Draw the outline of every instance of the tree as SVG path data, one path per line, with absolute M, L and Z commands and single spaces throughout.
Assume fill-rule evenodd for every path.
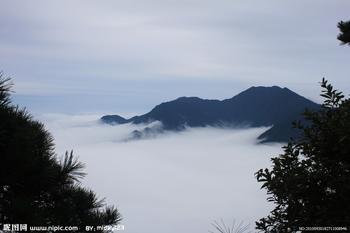
M 10 79 L 6 78 L 0 72 L 0 197 L 0 223 L 26 223 L 30 225 L 41 225 L 46 226 L 53 225 L 78 226 L 80 232 L 84 231 L 86 225 L 114 225 L 120 222 L 121 216 L 116 208 L 105 205 L 103 200 L 99 200 L 94 192 L 81 186 L 80 180 L 85 174 L 82 170 L 85 166 L 75 159 L 72 152 L 66 153 L 62 160 L 58 160 L 54 150 L 53 138 L 40 122 L 33 120 L 30 114 L 25 110 L 12 105 L 10 99 L 11 84 Z
M 263 183 L 262 188 L 266 189 L 269 196 L 268 201 L 275 203 L 276 207 L 268 217 L 262 219 L 256 223 L 257 229 L 267 232 L 286 232 L 288 228 L 311 226 L 348 226 L 350 222 L 350 110 L 350 99 L 345 99 L 342 93 L 334 89 L 324 78 L 321 84 L 323 90 L 321 95 L 326 99 L 318 112 L 306 112 L 305 117 L 310 124 L 306 126 L 296 124 L 294 125 L 303 131 L 303 138 L 297 142 L 292 140 L 284 149 L 284 154 L 272 159 L 273 165 L 272 170 L 266 169 L 260 169 L 256 174 L 257 180 Z
M 251 233 L 251 231 L 249 231 L 249 224 L 244 224 L 242 220 L 239 224 L 238 223 L 237 225 L 235 220 L 233 220 L 232 225 L 226 225 L 222 218 L 220 221 L 221 222 L 215 221 L 211 224 L 212 226 L 215 230 L 215 232 L 210 230 L 209 229 L 209 233 Z
M 350 219 L 350 105 L 350 99 L 346 99 L 342 93 L 334 89 L 324 78 L 321 83 L 322 91 L 321 95 L 325 99 L 319 111 L 306 111 L 304 115 L 306 122 L 302 123 L 294 123 L 295 127 L 300 129 L 303 137 L 297 141 L 292 139 L 284 148 L 284 153 L 272 159 L 272 169 L 260 169 L 256 174 L 258 182 L 262 182 L 261 188 L 267 189 L 268 201 L 273 202 L 275 207 L 268 216 L 256 222 L 256 228 L 265 232 L 287 232 L 293 230 L 298 230 L 298 227 L 345 227 L 341 230 L 349 231 Z M 346 22 L 341 21 L 338 25 L 341 32 L 337 38 L 345 44 L 350 44 L 350 21 Z
M 341 44 L 346 44 L 350 45 L 350 21 L 341 21 L 338 23 L 338 27 L 341 33 L 338 35 L 337 39 L 341 41 L 343 43 Z

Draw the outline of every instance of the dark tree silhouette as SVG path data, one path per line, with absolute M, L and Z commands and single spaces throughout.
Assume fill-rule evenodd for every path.
M 265 232 L 287 232 L 287 229 L 293 229 L 297 227 L 314 226 L 349 226 L 350 222 L 350 110 L 350 99 L 345 99 L 342 93 L 334 89 L 324 78 L 321 84 L 323 90 L 321 95 L 326 99 L 318 112 L 306 112 L 305 116 L 309 124 L 305 126 L 296 123 L 295 126 L 303 131 L 303 137 L 299 142 L 291 141 L 284 148 L 284 153 L 272 159 L 273 166 L 272 170 L 266 169 L 260 169 L 256 174 L 258 181 L 263 183 L 262 188 L 267 189 L 268 201 L 273 202 L 276 206 L 269 216 L 260 220 L 256 224 L 256 228 Z
M 73 157 L 73 153 L 66 153 L 62 161 L 58 160 L 54 150 L 53 138 L 40 122 L 33 120 L 30 114 L 25 110 L 11 104 L 10 97 L 11 84 L 9 79 L 4 77 L 1 72 L 0 77 L 0 193 L 0 223 L 26 223 L 30 225 L 71 225 L 80 227 L 80 232 L 84 231 L 86 225 L 114 225 L 120 222 L 121 217 L 116 208 L 105 206 L 104 201 L 98 199 L 94 192 L 81 186 L 79 182 L 85 174 L 82 170 L 85 166 Z
M 273 202 L 275 207 L 268 216 L 259 220 L 256 224 L 257 229 L 266 232 L 288 232 L 300 229 L 299 227 L 344 227 L 341 232 L 350 231 L 350 123 L 350 98 L 346 99 L 342 93 L 334 89 L 324 78 L 321 83 L 322 91 L 321 96 L 325 98 L 320 110 L 316 111 L 306 111 L 304 115 L 306 122 L 302 123 L 294 123 L 295 127 L 301 129 L 302 137 L 299 141 L 292 140 L 284 148 L 284 153 L 272 159 L 272 169 L 261 169 L 256 173 L 257 181 L 263 183 L 261 188 L 267 189 L 268 201 Z M 337 38 L 345 44 L 350 44 L 350 21 L 346 22 L 341 21 L 338 25 L 341 32 Z
M 338 35 L 337 39 L 341 41 L 343 43 L 341 44 L 346 44 L 350 45 L 350 21 L 342 21 L 338 23 L 338 27 L 341 33 Z
M 251 233 L 251 231 L 249 229 L 249 224 L 244 224 L 242 220 L 240 223 L 236 223 L 236 222 L 234 219 L 231 225 L 226 225 L 222 218 L 219 223 L 219 221 L 215 221 L 211 224 L 214 229 L 215 229 L 214 231 L 210 230 L 209 229 L 209 233 Z

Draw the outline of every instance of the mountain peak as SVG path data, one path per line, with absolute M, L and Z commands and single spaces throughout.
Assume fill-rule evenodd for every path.
M 118 115 L 106 115 L 101 118 L 101 120 L 102 122 L 110 124 L 123 124 L 128 122 L 128 120 Z
M 303 97 L 287 88 L 286 87 L 282 88 L 278 86 L 271 86 L 267 87 L 263 86 L 253 86 L 240 93 L 232 98 L 241 98 L 246 99 L 252 101 L 259 101 L 257 102 L 268 101 L 279 102 L 280 99 L 283 103 L 283 101 L 287 101 L 295 99 L 299 101 L 310 101 L 304 97 Z
M 320 106 L 309 100 L 286 88 L 282 88 L 278 86 L 265 87 L 261 86 L 253 86 L 230 99 L 222 100 L 208 100 L 195 97 L 181 97 L 171 101 L 159 104 L 149 112 L 143 115 L 134 117 L 127 120 L 117 115 L 114 122 L 112 116 L 104 116 L 101 120 L 107 123 L 113 122 L 120 124 L 130 122 L 135 124 L 142 123 L 149 123 L 155 121 L 160 121 L 165 130 L 182 130 L 186 126 L 193 127 L 197 127 L 225 125 L 250 125 L 251 127 L 274 126 L 269 132 L 263 134 L 265 141 L 286 141 L 292 136 L 290 128 L 292 122 L 300 119 L 302 114 L 306 108 L 311 109 L 315 109 Z
M 250 89 L 284 89 L 279 86 L 275 85 L 273 86 L 253 86 L 249 88 L 248 87 L 248 91 Z
M 268 92 L 274 93 L 275 92 L 279 92 L 281 93 L 285 91 L 290 91 L 289 89 L 285 87 L 283 88 L 279 86 L 273 85 L 275 86 L 253 86 L 249 88 L 242 92 L 243 93 L 247 92 L 250 93 Z
M 202 100 L 201 98 L 197 97 L 191 97 L 184 96 L 180 97 L 174 100 L 174 101 L 187 102 L 193 102 Z

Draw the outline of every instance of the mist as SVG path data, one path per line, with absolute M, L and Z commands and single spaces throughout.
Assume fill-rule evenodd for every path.
M 66 150 L 74 150 L 74 154 L 86 165 L 87 176 L 82 182 L 86 186 L 92 189 L 110 205 L 115 205 L 121 213 L 123 217 L 124 232 L 161 233 L 171 233 L 188 232 L 195 233 L 206 232 L 213 229 L 211 225 L 212 221 L 222 219 L 229 225 L 233 219 L 250 225 L 250 230 L 254 231 L 255 221 L 267 215 L 273 206 L 266 201 L 266 191 L 260 189 L 261 184 L 256 181 L 254 174 L 258 169 L 271 166 L 270 158 L 282 152 L 281 144 L 257 144 L 256 137 L 267 128 L 230 129 L 209 127 L 201 128 L 190 128 L 181 132 L 169 132 L 154 138 L 130 141 L 124 141 L 133 130 L 143 129 L 144 125 L 134 125 L 130 124 L 113 126 L 101 124 L 98 120 L 99 115 L 78 115 L 46 114 L 39 117 L 46 127 L 54 135 L 57 155 L 62 156 Z

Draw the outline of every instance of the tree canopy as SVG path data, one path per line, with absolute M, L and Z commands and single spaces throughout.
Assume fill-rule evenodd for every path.
M 118 224 L 121 219 L 120 213 L 112 206 L 106 206 L 103 200 L 98 199 L 96 194 L 92 190 L 82 187 L 79 180 L 85 176 L 83 171 L 84 165 L 74 158 L 73 153 L 66 153 L 60 161 L 55 153 L 53 138 L 45 128 L 43 124 L 33 119 L 27 111 L 11 104 L 10 98 L 11 86 L 10 80 L 1 73 L 0 78 L 0 200 L 0 223 L 25 223 L 29 225 L 39 225 L 46 226 L 50 225 L 79 226 L 81 232 L 85 230 L 85 226 L 110 225 Z
M 308 124 L 303 126 L 296 122 L 295 126 L 303 131 L 303 138 L 299 141 L 291 141 L 284 148 L 284 153 L 272 159 L 273 169 L 261 169 L 256 173 L 257 179 L 268 192 L 268 201 L 273 202 L 276 206 L 269 216 L 261 219 L 256 224 L 257 229 L 267 232 L 285 232 L 289 229 L 294 229 L 298 227 L 315 226 L 348 226 L 350 222 L 350 119 L 350 100 L 344 98 L 343 94 L 332 87 L 324 78 L 321 84 L 323 90 L 321 96 L 326 98 L 320 110 L 315 112 L 308 111 L 304 114 Z
M 350 106 L 350 99 L 345 97 L 340 91 L 336 90 L 323 78 L 321 83 L 322 91 L 321 96 L 325 98 L 320 110 L 314 111 L 305 111 L 304 116 L 306 121 L 302 125 L 299 121 L 293 125 L 302 131 L 302 138 L 296 141 L 292 139 L 284 148 L 284 153 L 272 159 L 272 169 L 260 169 L 256 174 L 257 180 L 262 183 L 261 188 L 267 189 L 268 201 L 274 203 L 275 207 L 268 216 L 256 222 L 256 229 L 266 232 L 288 232 L 296 230 L 304 231 L 302 227 L 345 227 L 337 231 L 349 231 L 350 221 Z M 350 44 L 350 21 L 345 22 L 341 21 L 337 24 L 340 31 L 338 38 L 344 44 Z
M 346 44 L 350 45 L 350 21 L 341 21 L 338 23 L 338 27 L 340 31 L 340 33 L 337 38 L 339 40 L 343 43 L 341 44 Z

